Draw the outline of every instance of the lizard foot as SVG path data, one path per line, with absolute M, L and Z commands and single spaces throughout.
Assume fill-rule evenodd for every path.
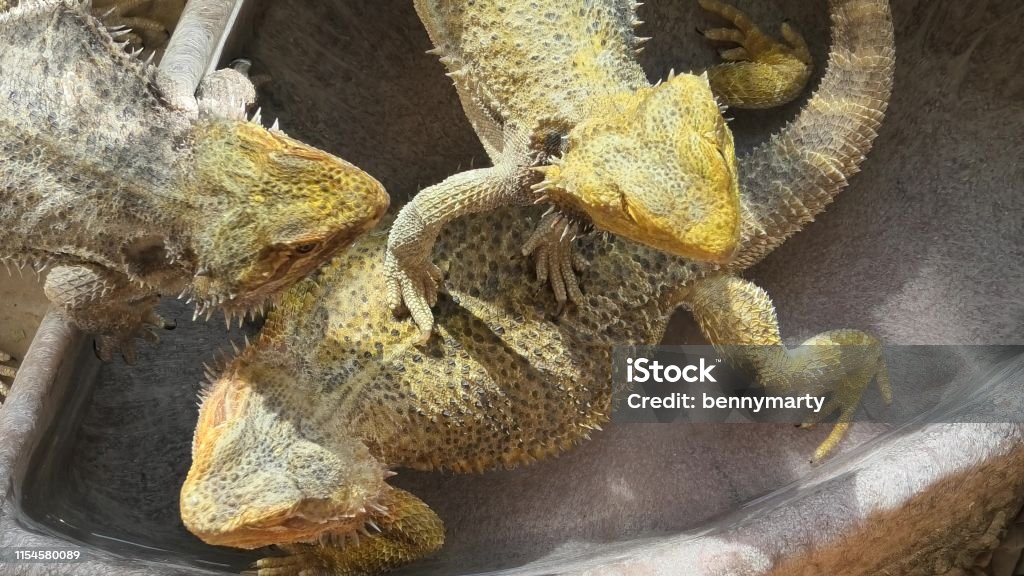
M 10 390 L 9 385 L 5 380 L 12 380 L 16 375 L 16 370 L 12 367 L 0 364 L 0 404 L 2 404 Z M 7 362 L 13 360 L 12 356 L 0 350 L 0 362 Z
M 848 430 L 853 416 L 867 388 L 875 380 L 886 404 L 892 401 L 892 390 L 880 342 L 872 336 L 859 330 L 840 329 L 821 333 L 805 341 L 802 346 L 792 351 L 790 355 L 791 366 L 799 370 L 808 370 L 810 366 L 824 366 L 823 373 L 827 374 L 815 388 L 823 387 L 830 392 L 830 397 L 819 412 L 800 427 L 809 428 L 838 412 L 837 422 L 829 435 L 816 449 L 812 462 L 820 461 L 829 455 L 840 442 Z M 839 370 L 828 370 L 835 366 Z
M 226 118 L 244 121 L 248 119 L 247 110 L 256 100 L 256 90 L 248 75 L 251 64 L 248 60 L 240 59 L 233 62 L 230 67 L 218 70 L 206 75 L 201 82 L 197 90 L 196 95 L 201 113 L 209 117 Z M 262 118 L 254 115 L 253 122 L 262 123 Z M 274 128 L 278 128 L 275 120 Z
M 424 343 L 429 340 L 433 327 L 433 314 L 430 308 L 437 303 L 438 292 L 443 280 L 443 275 L 440 269 L 427 259 L 422 260 L 422 264 L 418 266 L 404 265 L 389 247 L 385 258 L 384 269 L 389 303 L 395 314 L 409 313 L 421 332 L 419 342 Z
M 105 362 L 110 361 L 115 354 L 119 353 L 127 364 L 134 365 L 137 357 L 136 350 L 136 340 L 140 338 L 150 343 L 155 344 L 159 343 L 160 339 L 157 329 L 171 330 L 176 327 L 176 322 L 168 321 L 151 310 L 147 315 L 141 318 L 134 327 L 116 335 L 98 334 L 94 342 L 94 350 L 97 356 Z
M 431 307 L 437 302 L 437 294 L 442 284 L 444 274 L 432 262 L 431 257 L 438 234 L 447 222 L 466 215 L 486 211 L 498 206 L 515 204 L 523 199 L 510 192 L 509 177 L 515 170 L 503 165 L 461 172 L 423 190 L 400 210 L 388 235 L 384 266 L 385 282 L 389 307 L 398 315 L 408 310 L 420 331 L 419 343 L 424 343 L 431 337 L 434 321 Z
M 706 338 L 725 356 L 730 364 L 747 372 L 771 395 L 824 397 L 826 402 L 808 425 L 819 422 L 838 412 L 837 423 L 828 437 L 816 449 L 812 461 L 819 461 L 833 451 L 847 431 L 865 390 L 876 379 L 884 400 L 890 402 L 892 394 L 880 342 L 869 334 L 858 330 L 842 329 L 820 333 L 791 350 L 782 342 L 775 309 L 766 292 L 747 280 L 729 275 L 707 277 L 686 286 L 682 293 L 682 301 L 692 312 Z
M 579 304 L 583 299 L 576 273 L 586 267 L 586 261 L 573 250 L 573 242 L 579 232 L 579 225 L 557 212 L 552 212 L 545 215 L 536 229 L 524 245 L 522 251 L 524 256 L 533 254 L 535 258 L 537 279 L 542 282 L 549 279 L 558 305 L 564 305 L 567 300 Z
M 255 565 L 257 576 L 366 576 L 375 575 L 421 558 L 440 548 L 444 539 L 443 523 L 427 505 L 407 492 L 393 488 L 386 504 L 386 513 L 375 515 L 363 531 L 350 533 L 344 536 L 328 535 L 321 537 L 322 544 L 295 544 L 278 546 L 288 552 L 287 556 L 260 559 Z
M 702 8 L 729 21 L 734 27 L 712 28 L 701 32 L 708 40 L 736 44 L 737 46 L 719 51 L 726 62 L 707 70 L 712 90 L 721 103 L 737 108 L 760 109 L 782 105 L 795 99 L 802 91 L 809 79 L 812 69 L 812 60 L 806 41 L 789 23 L 782 23 L 781 34 L 786 43 L 779 42 L 765 33 L 743 12 L 729 4 L 716 0 L 698 0 Z
M 118 351 L 130 365 L 135 359 L 135 339 L 140 338 L 155 343 L 159 341 L 156 329 L 174 329 L 174 321 L 167 321 L 154 311 L 160 297 L 152 289 L 140 286 L 123 275 L 92 264 L 55 266 L 48 274 L 44 286 L 44 292 L 49 300 L 61 308 L 63 315 L 74 325 L 85 332 L 97 335 L 96 354 L 106 362 Z

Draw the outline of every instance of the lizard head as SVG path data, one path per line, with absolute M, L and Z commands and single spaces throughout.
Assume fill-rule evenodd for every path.
M 686 259 L 723 263 L 729 261 L 737 248 L 740 231 L 740 199 L 733 139 L 705 76 L 679 75 L 655 86 L 611 97 L 569 132 L 562 161 L 539 169 L 545 173 L 545 180 L 535 187 L 568 213 L 583 213 L 598 228 Z
M 258 359 L 246 349 L 204 393 L 193 443 L 193 462 L 181 491 L 180 510 L 184 525 L 206 543 L 248 549 L 274 544 L 316 541 L 322 534 L 345 535 L 365 527 L 368 510 L 387 489 L 385 468 L 372 457 L 365 446 L 338 426 L 327 426 L 334 414 L 322 413 L 323 419 L 317 419 L 316 392 L 302 387 L 284 367 L 288 362 L 271 350 Z M 301 425 L 314 419 L 317 425 Z
M 271 299 L 322 264 L 376 224 L 384 214 L 390 201 L 382 185 L 360 169 L 338 158 L 253 122 L 218 120 L 199 125 L 195 133 L 195 204 L 202 208 L 194 236 L 197 267 L 190 291 L 202 310 L 219 305 L 229 314 L 245 312 Z

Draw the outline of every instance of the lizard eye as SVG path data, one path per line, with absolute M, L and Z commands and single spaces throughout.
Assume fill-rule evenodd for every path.
M 304 255 L 312 252 L 319 246 L 319 242 L 310 242 L 295 246 L 294 250 L 296 253 Z

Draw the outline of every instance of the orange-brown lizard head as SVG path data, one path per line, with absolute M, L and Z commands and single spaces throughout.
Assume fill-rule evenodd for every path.
M 740 198 L 733 139 L 708 84 L 707 77 L 683 74 L 652 87 L 610 97 L 597 104 L 588 118 L 575 126 L 569 133 L 565 152 L 560 162 L 544 168 L 545 180 L 535 188 L 544 192 L 554 204 L 570 212 L 585 213 L 597 228 L 678 256 L 721 264 L 732 259 L 740 238 Z
M 251 549 L 273 544 L 315 541 L 323 535 L 346 535 L 363 528 L 379 497 L 388 490 L 385 480 L 389 473 L 369 452 L 363 443 L 346 432 L 331 410 L 318 405 L 314 391 L 302 389 L 285 365 L 284 356 L 264 347 L 258 359 L 246 351 L 209 388 L 203 400 L 193 442 L 193 462 L 181 491 L 180 510 L 185 527 L 208 544 Z
M 202 210 L 193 237 L 198 266 L 190 290 L 202 308 L 221 305 L 226 311 L 243 313 L 274 298 L 378 223 L 388 208 L 389 198 L 381 184 L 360 169 L 340 159 L 254 122 L 219 120 L 200 125 L 194 133 L 194 160 L 197 172 L 191 190 L 193 204 Z

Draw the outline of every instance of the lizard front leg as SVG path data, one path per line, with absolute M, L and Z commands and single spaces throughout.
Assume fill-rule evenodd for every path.
M 704 335 L 732 364 L 750 371 L 760 384 L 773 394 L 795 394 L 830 395 L 829 400 L 813 419 L 817 421 L 838 412 L 838 422 L 824 442 L 818 447 L 814 455 L 816 461 L 828 455 L 843 437 L 866 388 L 875 378 L 886 401 L 891 399 L 891 392 L 880 344 L 873 336 L 857 330 L 843 329 L 824 332 L 805 341 L 798 348 L 788 349 L 782 343 L 774 307 L 766 292 L 749 281 L 731 275 L 718 275 L 699 280 L 684 288 L 683 303 L 690 308 Z
M 120 30 L 119 39 L 127 41 L 133 50 L 148 50 L 155 56 L 161 54 L 168 42 L 173 28 L 185 2 L 165 0 L 110 0 L 95 2 L 92 13 L 103 20 L 104 24 L 116 32 Z
M 433 316 L 430 308 L 436 303 L 438 290 L 442 280 L 442 272 L 431 260 L 433 246 L 440 231 L 447 222 L 465 215 L 488 211 L 499 207 L 525 204 L 528 198 L 517 184 L 514 170 L 501 165 L 494 167 L 467 171 L 455 175 L 420 192 L 399 212 L 389 235 L 385 258 L 385 273 L 389 304 L 397 314 L 406 309 L 421 330 L 421 342 L 428 340 L 433 328 Z
M 290 554 L 286 556 L 260 559 L 256 564 L 258 576 L 358 576 L 379 574 L 424 557 L 440 548 L 444 540 L 444 530 L 442 522 L 426 504 L 409 493 L 398 489 L 392 489 L 382 503 L 386 511 L 371 518 L 365 534 L 333 535 L 321 539 L 333 543 L 283 545 L 279 547 Z
M 133 363 L 135 356 L 135 339 L 140 337 L 152 342 L 159 341 L 155 328 L 173 329 L 174 324 L 166 321 L 154 311 L 160 297 L 154 290 L 132 283 L 127 276 L 92 264 L 55 266 L 48 274 L 44 287 L 44 292 L 50 301 L 61 308 L 66 318 L 78 328 L 97 337 L 97 351 L 101 359 L 108 361 L 114 352 L 119 351 L 128 363 Z
M 716 0 L 699 0 L 701 7 L 729 21 L 734 27 L 709 29 L 701 32 L 708 40 L 732 43 L 738 46 L 719 51 L 725 62 L 706 71 L 712 90 L 721 103 L 737 108 L 758 109 L 775 107 L 791 101 L 800 94 L 808 82 L 812 69 L 812 58 L 804 38 L 789 23 L 783 23 L 781 31 L 785 44 L 764 33 L 745 13 L 730 5 Z

